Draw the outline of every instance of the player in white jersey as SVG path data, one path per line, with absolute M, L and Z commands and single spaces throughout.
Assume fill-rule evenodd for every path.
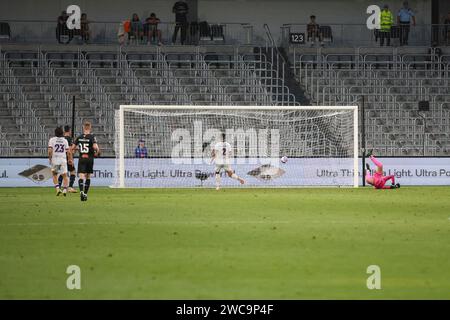
M 232 148 L 230 144 L 225 141 L 225 135 L 226 134 L 222 133 L 222 141 L 215 144 L 212 150 L 212 161 L 214 161 L 216 165 L 215 175 L 216 183 L 216 190 L 220 190 L 220 184 L 221 180 L 220 175 L 221 170 L 224 169 L 228 176 L 238 181 L 242 184 L 244 184 L 245 180 L 236 175 L 232 169 L 230 165 L 230 159 L 232 155 Z
M 64 133 L 61 127 L 55 128 L 55 137 L 50 138 L 48 145 L 48 156 L 53 176 L 53 180 L 56 191 L 56 195 L 59 196 L 62 192 L 65 197 L 67 193 L 68 182 L 67 169 L 67 163 L 71 164 L 73 161 L 72 154 L 69 147 L 67 139 L 65 139 L 63 135 Z M 61 191 L 58 180 L 58 175 L 61 175 L 63 178 L 63 186 L 65 188 Z

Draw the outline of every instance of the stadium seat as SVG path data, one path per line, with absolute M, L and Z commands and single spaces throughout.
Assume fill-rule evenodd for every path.
M 11 39 L 11 31 L 9 23 L 4 22 L 0 22 L 0 41 L 6 41 Z
M 322 25 L 319 27 L 320 31 L 319 32 L 321 33 L 323 37 L 323 41 L 326 42 L 333 42 L 333 35 L 331 26 Z

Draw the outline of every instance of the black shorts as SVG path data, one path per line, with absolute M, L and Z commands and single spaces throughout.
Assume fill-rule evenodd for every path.
M 77 169 L 78 174 L 80 173 L 91 174 L 93 173 L 94 159 L 85 159 L 81 158 L 78 162 L 78 171 Z
M 75 168 L 73 164 L 67 164 L 68 173 L 70 173 L 76 170 L 75 169 Z

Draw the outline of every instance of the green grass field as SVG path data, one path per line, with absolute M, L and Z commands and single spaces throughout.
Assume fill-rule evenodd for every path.
M 412 187 L 395 190 L 348 189 L 229 189 L 220 191 L 201 189 L 153 189 L 125 190 L 98 188 L 94 186 L 89 194 L 89 201 L 81 203 L 77 194 L 56 198 L 51 188 L 0 188 L 0 299 L 34 298 L 95 299 L 402 299 L 450 299 L 450 187 L 424 188 Z M 77 264 L 81 269 L 81 290 L 67 290 L 66 285 L 66 267 Z M 381 269 L 381 290 L 368 290 L 366 267 L 377 264 Z

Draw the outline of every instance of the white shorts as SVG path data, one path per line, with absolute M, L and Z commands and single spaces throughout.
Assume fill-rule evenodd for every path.
M 216 164 L 216 168 L 215 172 L 218 173 L 220 173 L 221 169 L 224 169 L 226 171 L 230 171 L 232 170 L 230 165 L 228 164 Z
M 60 174 L 67 174 L 67 162 L 61 162 L 63 163 L 59 163 L 53 164 L 52 162 L 51 170 L 53 173 Z

